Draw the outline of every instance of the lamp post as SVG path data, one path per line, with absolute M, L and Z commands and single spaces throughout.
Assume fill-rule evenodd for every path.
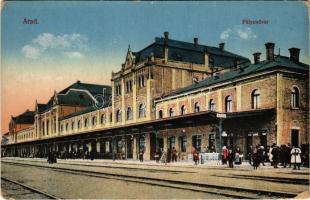
M 223 121 L 226 117 L 226 114 L 218 113 L 217 114 L 217 118 L 219 118 L 219 142 L 218 146 L 219 158 L 220 161 L 222 152 L 221 150 L 222 148 L 222 131 L 223 133 L 222 129 L 222 125 Z

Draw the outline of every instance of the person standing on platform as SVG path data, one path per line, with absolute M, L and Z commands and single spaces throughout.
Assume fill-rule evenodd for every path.
M 279 153 L 279 147 L 274 144 L 271 152 L 273 158 L 273 162 L 274 168 L 278 168 L 279 156 L 280 151 Z
M 195 149 L 197 148 L 194 148 L 193 153 L 193 159 L 195 163 L 195 165 L 198 165 L 199 161 L 199 154 L 198 150 Z
M 229 168 L 233 168 L 233 163 L 235 159 L 235 155 L 233 151 L 231 150 L 233 149 L 229 149 L 227 157 L 229 164 Z
M 140 150 L 139 154 L 139 158 L 140 162 L 143 162 L 143 158 L 144 152 L 143 150 Z
M 294 164 L 294 168 L 292 169 L 296 170 L 296 165 L 299 171 L 300 170 L 301 160 L 301 149 L 297 147 L 294 147 L 294 145 L 291 151 L 291 163 Z
M 162 163 L 168 164 L 167 163 L 167 154 L 165 150 L 161 149 L 162 154 L 160 159 Z
M 254 148 L 250 145 L 248 149 L 248 154 L 249 164 L 252 165 L 253 149 Z
M 260 161 L 260 164 L 261 162 L 263 166 L 265 166 L 264 161 L 264 154 L 265 154 L 264 150 L 264 146 L 258 146 L 258 150 L 257 151 L 258 157 Z
M 241 151 L 239 147 L 237 147 L 235 153 L 235 164 L 239 165 L 242 164 L 242 155 Z
M 256 148 L 253 152 L 252 158 L 253 162 L 253 166 L 254 170 L 258 170 L 257 169 L 260 164 L 260 160 L 257 152 L 257 150 Z
M 227 164 L 228 148 L 227 150 L 226 146 L 223 146 L 222 151 L 222 162 L 223 166 L 225 164 Z
M 175 147 L 173 147 L 172 152 L 172 162 L 177 162 L 177 149 L 176 151 Z

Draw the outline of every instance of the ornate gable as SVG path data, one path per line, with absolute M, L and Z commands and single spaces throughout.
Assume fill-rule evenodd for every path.
M 130 44 L 128 47 L 128 49 L 124 65 L 123 66 L 123 70 L 125 70 L 132 67 L 134 64 L 134 56 L 130 48 Z

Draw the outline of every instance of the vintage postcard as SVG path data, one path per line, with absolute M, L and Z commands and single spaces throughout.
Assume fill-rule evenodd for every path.
M 1 192 L 2 199 L 244 199 L 309 198 L 309 18 L 307 2 L 291 2 L 167 1 L 4 1 L 1 8 Z

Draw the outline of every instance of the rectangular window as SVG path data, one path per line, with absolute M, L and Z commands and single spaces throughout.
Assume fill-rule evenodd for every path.
M 126 80 L 126 92 L 128 93 L 132 92 L 132 80 L 128 80 L 127 82 Z
M 145 136 L 143 135 L 144 136 L 140 136 L 139 139 L 139 153 L 142 149 L 144 152 L 145 144 Z
M 181 136 L 179 137 L 180 145 L 180 152 L 186 152 L 187 138 L 186 136 Z
M 111 142 L 107 141 L 105 143 L 105 153 L 109 153 L 110 151 L 110 143 Z
M 215 149 L 215 133 L 213 132 L 212 131 L 209 135 L 209 149 Z
M 168 142 L 170 151 L 174 146 L 175 148 L 175 136 L 171 136 L 173 137 L 169 137 Z
M 201 152 L 201 135 L 195 135 L 193 136 L 192 137 L 192 146 L 197 150 L 200 152 Z

